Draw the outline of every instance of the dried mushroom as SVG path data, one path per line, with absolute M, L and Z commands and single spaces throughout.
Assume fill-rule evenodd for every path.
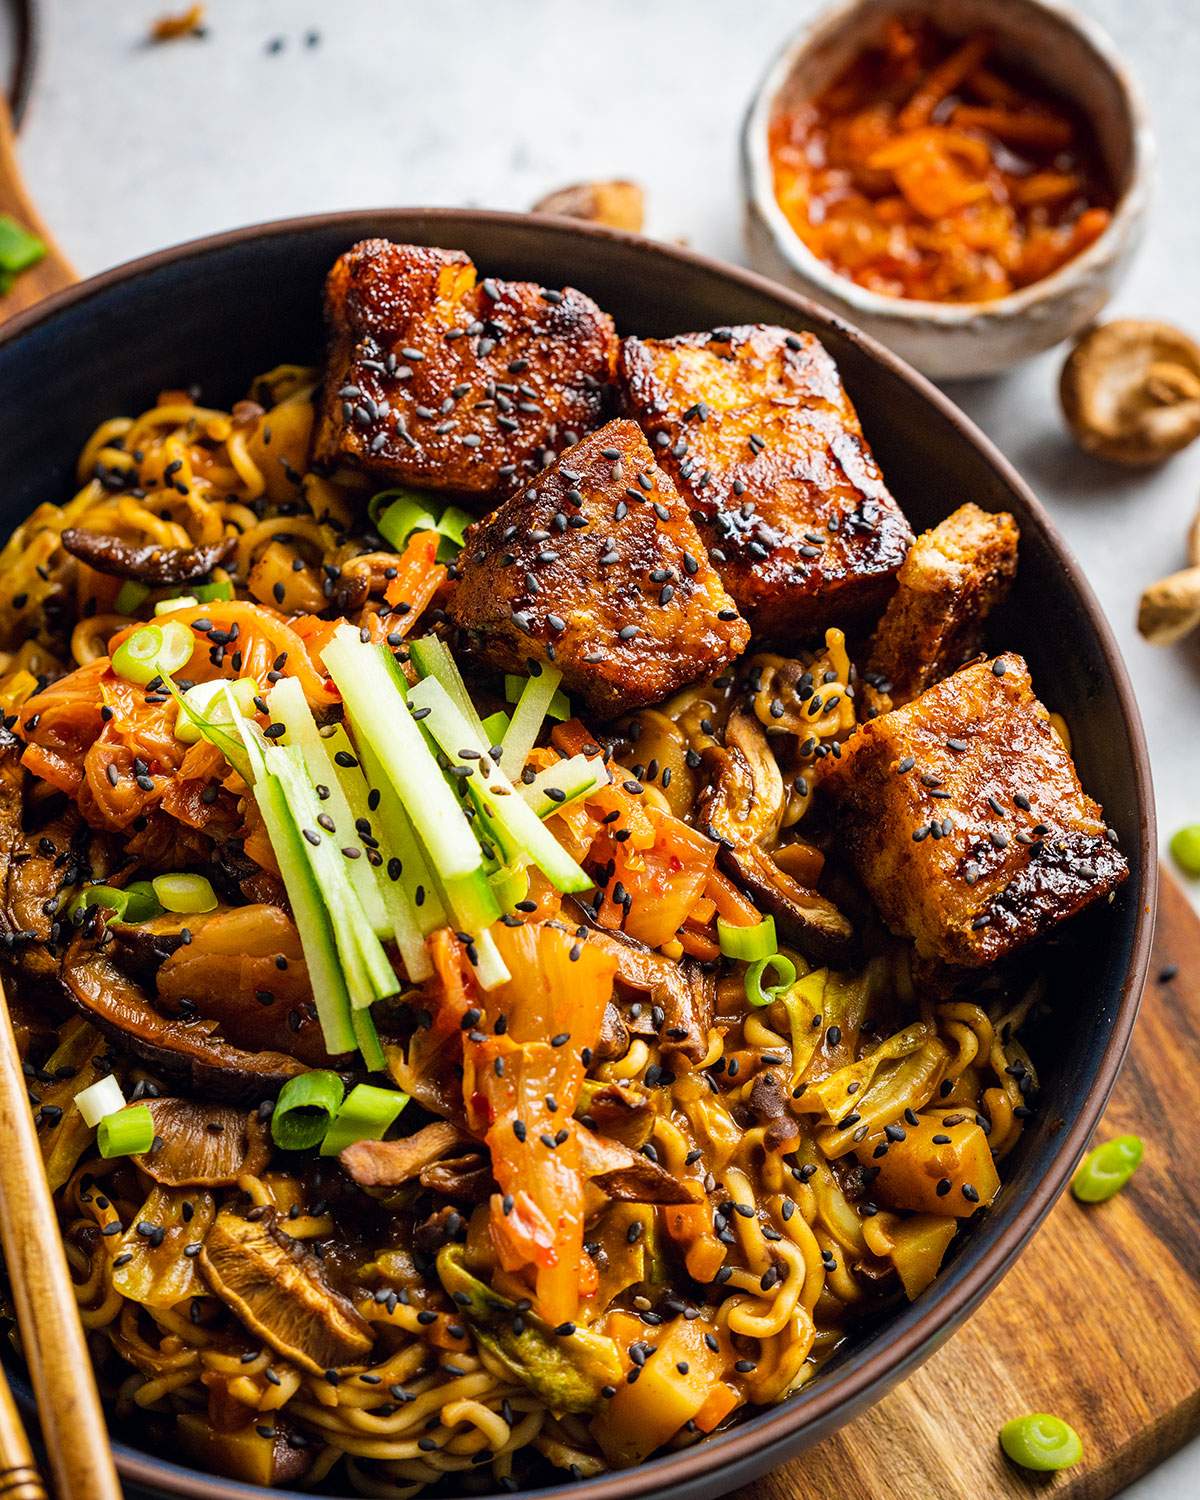
M 643 229 L 645 202 L 643 190 L 638 184 L 625 180 L 609 180 L 573 184 L 547 194 L 534 203 L 532 212 L 571 217 L 634 233 Z
M 229 535 L 214 543 L 187 548 L 161 546 L 157 544 L 133 545 L 115 536 L 74 528 L 63 530 L 61 539 L 64 550 L 102 573 L 154 585 L 168 585 L 195 582 L 208 577 L 215 568 L 227 560 L 236 546 L 236 536 Z
M 1156 582 L 1143 592 L 1139 605 L 1137 624 L 1139 632 L 1150 644 L 1169 645 L 1183 638 L 1200 624 L 1200 510 L 1198 510 L 1189 530 L 1187 544 L 1188 566 Z
M 1129 466 L 1156 464 L 1189 445 L 1200 433 L 1200 345 L 1171 325 L 1155 321 L 1119 319 L 1091 330 L 1078 342 L 1064 365 L 1060 381 L 1060 397 L 1067 422 L 1083 449 L 1102 459 Z
M 370 1328 L 350 1303 L 327 1284 L 317 1258 L 275 1227 L 270 1211 L 254 1221 L 222 1210 L 206 1235 L 198 1261 L 210 1289 L 233 1310 L 238 1318 L 281 1356 L 313 1374 L 359 1362 L 372 1351 Z

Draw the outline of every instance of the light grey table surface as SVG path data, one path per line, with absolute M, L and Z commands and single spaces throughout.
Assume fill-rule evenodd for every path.
M 743 255 L 736 144 L 741 115 L 758 77 L 785 37 L 819 7 L 811 0 L 507 0 L 211 0 L 208 40 L 145 46 L 149 21 L 187 0 L 48 0 L 39 75 L 21 143 L 26 180 L 65 251 L 85 275 L 173 242 L 253 221 L 338 208 L 426 204 L 524 208 L 547 189 L 588 177 L 629 176 L 643 183 L 650 199 L 649 232 L 737 262 Z M 1083 457 L 1063 433 L 1055 394 L 1061 351 L 1053 351 L 1003 378 L 950 390 L 1032 484 L 1079 555 L 1121 641 L 1146 721 L 1164 838 L 1181 823 L 1200 820 L 1200 638 L 1166 651 L 1142 643 L 1132 624 L 1142 586 L 1183 565 L 1184 533 L 1200 498 L 1200 444 L 1156 472 L 1130 476 Z M 1160 145 L 1159 187 L 1145 248 L 1111 311 L 1167 318 L 1200 335 L 1200 133 L 1196 129 L 1196 79 L 1200 74 L 1200 4 L 1195 0 L 1082 0 L 1111 32 L 1145 88 Z M 1195 1500 L 1200 1493 L 1200 1442 L 1127 1491 L 1132 1500 Z

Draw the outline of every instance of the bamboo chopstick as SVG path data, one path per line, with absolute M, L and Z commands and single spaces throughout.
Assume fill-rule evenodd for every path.
M 121 1495 L 88 1352 L 51 1199 L 6 999 L 0 989 L 0 1212 L 0 1234 L 25 1356 L 30 1368 L 42 1433 L 58 1500 L 119 1500 Z M 4 1431 L 4 1417 L 0 1410 L 0 1436 Z
M 5 1500 L 47 1500 L 47 1493 L 34 1461 L 27 1434 L 6 1379 L 0 1371 L 0 1495 Z

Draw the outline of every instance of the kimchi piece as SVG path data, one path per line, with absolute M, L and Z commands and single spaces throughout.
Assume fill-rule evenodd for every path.
M 1090 124 L 1075 107 L 1010 68 L 987 33 L 951 38 L 923 18 L 890 17 L 877 43 L 864 49 L 822 93 L 779 112 L 769 129 L 776 198 L 793 228 L 810 250 L 836 272 L 875 292 L 892 297 L 956 303 L 992 301 L 1051 274 L 1094 242 L 1110 223 L 1113 195 Z

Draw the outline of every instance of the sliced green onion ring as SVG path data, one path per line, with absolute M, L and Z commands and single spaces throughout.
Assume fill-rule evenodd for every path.
M 129 902 L 128 892 L 105 884 L 97 884 L 84 887 L 76 896 L 71 905 L 72 911 L 98 906 L 102 906 L 114 913 L 114 920 L 123 921 Z
M 112 659 L 113 672 L 126 680 L 141 685 L 147 684 L 157 677 L 172 674 L 187 664 L 195 649 L 195 637 L 188 626 L 177 620 L 163 620 L 140 628 L 132 633 L 115 652 Z
M 320 1152 L 322 1156 L 336 1155 L 347 1146 L 359 1140 L 380 1140 L 409 1101 L 409 1095 L 394 1089 L 387 1089 L 367 1084 L 359 1084 L 347 1096 L 339 1112 L 326 1133 Z
M 152 1147 L 155 1135 L 154 1120 L 150 1110 L 146 1104 L 134 1104 L 107 1115 L 99 1121 L 97 1139 L 101 1156 L 107 1159 L 146 1152 Z
M 154 605 L 154 614 L 158 616 L 198 605 L 199 601 L 195 595 L 183 595 L 160 600 Z
M 163 907 L 155 893 L 151 881 L 144 880 L 130 883 L 125 889 L 126 903 L 122 919 L 127 923 L 136 924 L 150 920 L 161 914 Z
M 110 1073 L 74 1096 L 74 1102 L 86 1125 L 96 1127 L 102 1119 L 123 1109 L 127 1103 L 116 1076 Z
M 340 1077 L 330 1070 L 314 1070 L 289 1079 L 280 1091 L 271 1120 L 271 1132 L 276 1145 L 285 1150 L 293 1151 L 311 1149 L 323 1140 L 343 1101 L 344 1087 Z
M 778 946 L 774 918 L 769 915 L 753 926 L 740 926 L 729 923 L 718 916 L 717 926 L 720 951 L 726 957 L 751 962 L 768 958 L 777 952 Z
M 766 1006 L 778 997 L 778 992 L 787 990 L 797 979 L 796 967 L 790 959 L 781 953 L 775 953 L 751 964 L 745 972 L 744 985 L 747 999 L 752 1006 L 759 1007 Z M 763 977 L 769 972 L 776 977 L 776 982 L 770 986 L 763 985 Z
M 156 876 L 151 883 L 154 893 L 164 910 L 181 914 L 198 914 L 212 911 L 217 907 L 218 901 L 211 883 L 206 877 L 191 872 Z

